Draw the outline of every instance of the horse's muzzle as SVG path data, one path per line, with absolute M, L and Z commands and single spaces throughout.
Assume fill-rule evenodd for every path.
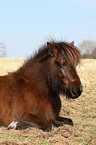
M 70 92 L 69 90 L 67 95 L 69 99 L 70 98 L 74 99 L 79 97 L 83 91 L 83 87 L 81 83 L 79 87 L 78 86 L 74 86 L 71 90 L 70 88 Z

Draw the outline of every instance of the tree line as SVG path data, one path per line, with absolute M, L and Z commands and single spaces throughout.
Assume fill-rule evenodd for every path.
M 79 48 L 80 48 L 82 54 L 82 58 L 85 58 L 96 59 L 96 41 L 90 40 L 84 40 L 83 42 L 79 44 Z
M 81 42 L 78 47 L 79 47 L 79 50 L 80 48 L 82 58 L 91 58 L 89 59 L 93 58 L 91 59 L 96 59 L 96 41 L 90 40 L 85 40 Z M 7 56 L 6 47 L 4 43 L 0 43 L 0 57 L 6 57 Z

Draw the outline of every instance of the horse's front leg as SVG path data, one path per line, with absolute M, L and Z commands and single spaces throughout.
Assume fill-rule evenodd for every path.
M 41 129 L 44 131 L 50 131 L 52 127 L 51 123 L 49 121 L 43 120 L 39 118 L 38 117 L 31 114 L 29 114 L 25 116 L 26 117 L 23 117 L 27 119 L 17 121 L 13 121 L 8 127 L 8 129 L 14 128 L 15 129 L 25 129 L 29 127 L 33 127 Z M 24 120 L 28 120 L 29 121 L 24 121 Z
M 58 116 L 56 120 L 52 120 L 51 122 L 54 126 L 58 127 L 59 126 L 65 125 L 64 124 L 73 126 L 73 121 L 71 119 Z

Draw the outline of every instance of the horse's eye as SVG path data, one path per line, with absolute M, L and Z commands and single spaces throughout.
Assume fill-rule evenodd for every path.
M 59 62 L 55 60 L 56 65 L 60 66 L 60 62 Z
M 61 64 L 62 67 L 66 66 L 66 64 L 62 63 L 64 64 Z
M 62 65 L 60 62 L 56 61 L 55 62 L 59 67 L 63 67 L 67 65 L 63 63 Z

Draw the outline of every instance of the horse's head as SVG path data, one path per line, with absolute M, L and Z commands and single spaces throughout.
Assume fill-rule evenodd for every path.
M 50 55 L 50 60 L 49 58 L 50 64 L 50 84 L 54 91 L 59 93 L 66 94 L 67 97 L 70 98 L 76 98 L 80 96 L 83 90 L 83 88 L 79 77 L 76 70 L 76 67 L 78 63 L 80 58 L 80 54 L 78 49 L 73 45 L 73 41 L 72 43 L 59 42 L 61 43 L 49 43 L 48 41 L 47 45 L 49 49 Z

